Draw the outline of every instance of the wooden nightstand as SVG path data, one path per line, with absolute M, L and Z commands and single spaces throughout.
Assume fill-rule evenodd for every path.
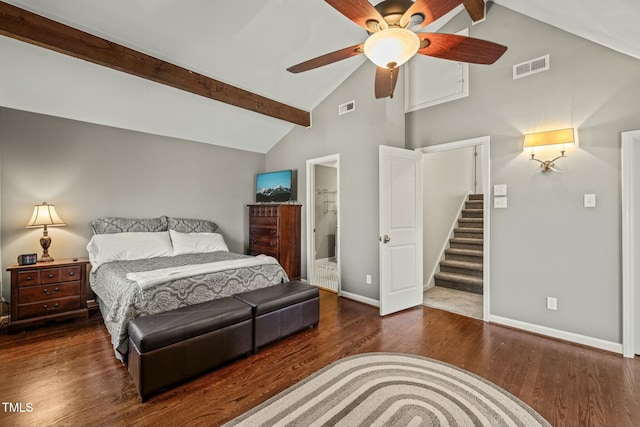
M 87 267 L 89 263 L 88 258 L 79 258 L 75 261 L 69 258 L 57 260 L 50 262 L 42 262 L 32 265 L 11 265 L 7 269 L 11 274 L 11 315 L 8 327 L 9 332 L 53 320 L 60 320 L 72 318 L 88 318 L 87 297 Z

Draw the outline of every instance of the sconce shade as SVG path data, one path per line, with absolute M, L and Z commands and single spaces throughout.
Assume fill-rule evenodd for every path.
M 574 128 L 568 128 L 564 129 L 550 131 L 525 134 L 524 145 L 525 148 L 546 146 L 550 145 L 574 143 Z
M 25 228 L 33 228 L 47 226 L 62 226 L 66 225 L 56 212 L 54 205 L 50 205 L 44 202 L 40 205 L 35 205 L 32 217 L 27 224 Z

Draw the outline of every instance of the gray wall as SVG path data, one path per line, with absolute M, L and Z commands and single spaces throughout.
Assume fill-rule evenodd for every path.
M 403 81 L 400 77 L 393 99 L 374 100 L 374 83 L 375 67 L 368 61 L 361 66 L 335 91 L 312 111 L 312 128 L 296 128 L 266 154 L 266 170 L 298 169 L 298 200 L 306 201 L 306 160 L 337 153 L 340 154 L 340 187 L 339 216 L 341 243 L 341 287 L 343 291 L 377 300 L 379 295 L 378 210 L 378 145 L 404 146 Z M 303 242 L 302 246 L 303 276 L 306 277 L 306 209 L 303 205 Z M 338 117 L 338 105 L 352 100 L 356 101 L 356 110 Z M 372 274 L 372 284 L 367 286 L 365 279 L 366 274 Z
M 491 183 L 508 185 L 508 209 L 493 210 L 491 217 L 491 314 L 614 342 L 621 343 L 621 242 L 620 131 L 640 128 L 640 61 L 613 51 L 493 4 L 486 21 L 471 27 L 471 36 L 491 40 L 509 46 L 507 53 L 493 66 L 472 65 L 470 69 L 470 97 L 412 113 L 407 116 L 407 147 L 412 148 L 486 135 L 491 135 Z M 569 173 L 532 174 L 537 167 L 522 149 L 524 133 L 574 126 L 578 130 L 579 143 L 567 151 L 568 158 L 558 161 L 556 165 Z M 551 53 L 551 71 L 512 81 L 512 65 Z M 467 17 L 460 15 L 445 28 L 444 32 L 454 32 L 469 24 Z M 596 193 L 598 206 L 591 209 L 581 207 L 584 193 Z M 548 295 L 558 299 L 558 311 L 546 310 L 545 300 Z M 539 155 L 544 159 L 559 154 L 557 150 L 546 150 Z
M 466 199 L 467 194 L 473 193 L 474 171 L 474 147 L 467 147 L 428 154 L 423 155 L 423 176 L 424 180 L 423 215 L 424 222 L 423 227 L 423 264 L 425 285 L 431 284 L 433 278 L 432 274 L 439 263 L 444 245 L 448 243 L 452 226 L 456 222 L 462 202 Z
M 315 259 L 323 259 L 336 256 L 335 249 L 335 244 L 337 220 L 337 169 L 333 167 L 321 165 L 315 165 L 315 219 Z M 318 195 L 319 191 L 327 191 Z
M 23 228 L 33 211 L 33 205 L 46 201 L 56 205 L 57 212 L 68 226 L 49 228 L 53 242 L 49 253 L 55 258 L 86 256 L 86 245 L 91 235 L 89 222 L 97 217 L 112 216 L 145 218 L 163 215 L 207 219 L 217 222 L 230 250 L 243 253 L 245 249 L 247 222 L 246 204 L 254 201 L 255 173 L 263 171 L 265 155 L 96 125 L 4 108 L 0 108 L 1 231 L 2 266 L 14 263 L 19 253 L 41 253 L 39 239 L 43 230 Z M 5 271 L 3 278 L 5 298 L 10 294 L 8 276 Z

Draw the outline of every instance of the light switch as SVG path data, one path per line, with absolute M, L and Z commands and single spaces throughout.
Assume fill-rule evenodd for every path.
M 494 197 L 494 208 L 498 209 L 501 208 L 507 208 L 507 197 Z
M 586 208 L 592 207 L 596 207 L 596 195 L 594 194 L 584 194 L 584 207 L 588 207 Z
M 506 196 L 507 194 L 507 185 L 505 184 L 497 184 L 495 185 L 494 186 L 494 196 Z

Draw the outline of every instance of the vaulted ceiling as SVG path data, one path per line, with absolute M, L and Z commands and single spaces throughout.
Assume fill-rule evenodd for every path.
M 287 67 L 319 55 L 362 42 L 367 34 L 322 0 L 247 0 L 243 1 L 195 0 L 10 0 L 5 2 L 236 87 L 309 112 L 346 79 L 366 59 L 361 56 L 300 74 L 286 72 Z M 0 86 L 0 105 L 8 107 L 145 132 L 258 152 L 266 152 L 294 127 L 298 125 L 219 102 L 0 35 L 0 57 L 2 61 L 2 82 Z M 636 58 L 640 59 L 640 2 L 633 0 L 612 0 L 605 2 L 594 0 L 494 0 L 498 4 Z M 461 6 L 425 30 L 434 32 L 456 13 L 466 13 Z M 490 9 L 485 25 L 490 25 Z

